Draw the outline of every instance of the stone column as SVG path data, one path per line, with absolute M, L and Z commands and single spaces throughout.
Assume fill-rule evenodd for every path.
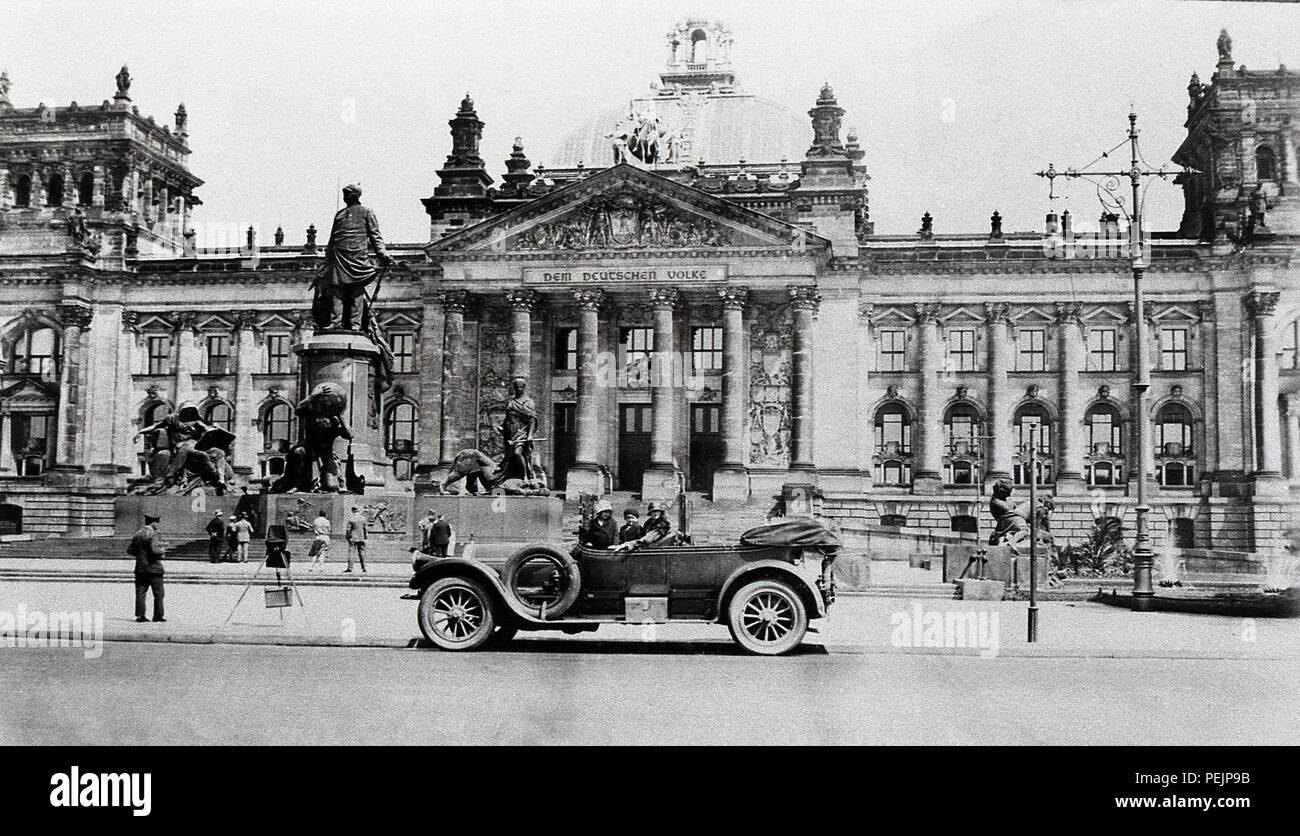
M 1279 391 L 1275 338 L 1273 332 L 1273 317 L 1280 293 L 1271 291 L 1254 291 L 1245 297 L 1247 308 L 1254 320 L 1255 368 L 1256 474 L 1256 480 L 1275 480 L 1281 477 L 1281 444 L 1278 415 Z
M 260 366 L 259 358 L 254 339 L 254 323 L 257 315 L 251 311 L 241 311 L 235 318 L 234 351 L 235 358 L 234 425 L 235 434 L 233 466 L 238 473 L 245 475 L 252 474 L 261 444 L 261 438 L 257 432 L 256 415 L 256 395 L 254 388 L 253 376 Z
M 1300 393 L 1290 393 L 1285 396 L 1286 412 L 1286 437 L 1288 468 L 1288 476 L 1293 481 L 1300 481 Z
M 1082 493 L 1084 489 L 1081 469 L 1085 453 L 1081 409 L 1080 374 L 1086 365 L 1086 349 L 1082 331 L 1080 304 L 1073 302 L 1057 302 L 1056 308 L 1059 325 L 1060 353 L 1059 434 L 1053 447 L 1056 455 L 1056 493 Z
M 650 461 L 643 476 L 643 501 L 667 501 L 677 495 L 674 452 L 675 410 L 676 391 L 674 385 L 674 321 L 673 310 L 680 296 L 675 288 L 654 288 L 649 292 L 653 312 L 654 342 L 651 364 L 651 389 L 652 419 Z
M 420 461 L 416 469 L 416 480 L 433 479 L 433 472 L 441 457 L 441 406 L 445 313 L 442 307 L 441 294 L 426 290 L 422 303 L 419 374 L 419 415 L 417 445 Z
M 81 399 L 80 376 L 83 359 L 81 355 L 81 338 L 83 329 L 90 325 L 93 313 L 88 305 L 77 303 L 65 303 L 58 306 L 58 315 L 63 327 L 61 339 L 62 353 L 59 378 L 59 398 L 55 455 L 53 461 L 58 467 L 84 466 L 78 455 L 78 439 L 82 423 L 78 418 L 78 405 Z
M 12 451 L 12 414 L 6 410 L 0 412 L 0 474 L 12 474 L 16 469 Z
M 1010 479 L 1013 437 L 1007 413 L 1007 373 L 1011 366 L 1008 329 L 1009 302 L 986 302 L 985 306 L 987 326 L 988 350 L 988 395 L 987 408 L 989 413 L 988 432 L 992 437 L 988 445 L 990 459 L 985 475 L 986 490 L 996 479 Z
M 1297 170 L 1297 156 L 1295 140 L 1291 131 L 1283 129 L 1282 136 L 1282 143 L 1280 164 L 1283 183 L 1281 193 L 1287 196 L 1294 196 L 1300 188 L 1300 174 Z
M 813 466 L 813 372 L 812 363 L 813 341 L 813 323 L 821 298 L 813 286 L 794 286 L 789 288 L 793 318 L 792 340 L 791 469 L 811 470 Z
M 512 379 L 520 377 L 530 381 L 531 319 L 532 311 L 536 301 L 536 294 L 531 290 L 506 290 L 506 298 L 511 311 L 510 344 L 510 375 Z
M 604 297 L 603 290 L 583 288 L 572 292 L 579 310 L 578 323 L 578 355 L 576 416 L 577 434 L 574 466 L 566 476 L 566 494 L 569 499 L 577 499 L 580 493 L 603 494 L 603 486 L 599 470 L 600 444 L 603 434 L 599 432 L 599 406 L 597 370 L 598 353 L 599 309 Z
M 941 403 L 937 373 L 942 355 L 937 322 L 938 303 L 916 303 L 919 335 L 918 364 L 920 384 L 919 389 L 918 420 L 913 428 L 913 444 L 919 453 L 914 459 L 913 493 L 940 493 L 942 486 L 942 464 L 943 448 Z
M 196 346 L 197 332 L 197 314 L 190 312 L 184 312 L 177 319 L 174 376 L 173 385 L 174 391 L 173 402 L 177 409 L 183 401 L 193 400 L 193 388 L 192 375 L 199 365 L 199 354 Z
M 464 334 L 464 317 L 468 296 L 466 290 L 454 289 L 441 292 L 441 303 L 444 313 L 441 420 L 440 425 L 440 466 L 449 466 L 463 445 L 457 419 L 462 395 L 461 365 Z
M 722 394 L 721 410 L 722 414 L 723 462 L 713 477 L 713 500 L 748 500 L 747 453 L 748 447 L 745 436 L 745 422 L 747 410 L 746 372 L 747 368 L 744 344 L 744 310 L 748 297 L 748 289 L 744 287 L 728 287 L 719 291 L 722 311 L 723 345 Z

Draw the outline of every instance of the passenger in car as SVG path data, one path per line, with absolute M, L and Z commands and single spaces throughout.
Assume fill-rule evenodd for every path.
M 671 524 L 666 515 L 666 505 L 662 503 L 652 502 L 648 507 L 647 517 L 643 528 L 644 532 L 642 536 L 636 539 L 625 542 L 617 546 L 617 550 L 629 550 L 657 545 L 664 546 L 674 545 L 677 537 L 673 534 Z
M 644 535 L 644 529 L 639 520 L 639 514 L 636 508 L 632 507 L 627 507 L 623 514 L 625 522 L 619 531 L 619 544 L 638 539 Z
M 619 532 L 613 519 L 612 505 L 607 500 L 602 500 L 595 505 L 595 513 L 588 527 L 580 531 L 580 539 L 584 546 L 600 549 L 610 548 L 616 545 Z

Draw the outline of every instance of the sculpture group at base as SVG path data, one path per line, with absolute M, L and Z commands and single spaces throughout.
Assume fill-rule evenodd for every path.
M 300 439 L 288 452 L 284 474 L 269 487 L 271 493 L 311 492 L 338 493 L 348 487 L 340 477 L 340 463 L 334 447 L 337 439 L 352 440 L 352 433 L 343 417 L 348 403 L 348 396 L 338 384 L 327 381 L 316 385 L 308 396 L 298 403 L 295 410 L 300 429 Z
M 507 495 L 550 495 L 546 474 L 533 444 L 542 439 L 535 435 L 539 423 L 535 403 L 526 393 L 526 380 L 520 376 L 512 379 L 512 396 L 504 402 L 504 418 L 497 430 L 501 435 L 504 452 L 499 462 L 478 449 L 470 448 L 459 451 L 453 459 L 449 472 L 439 488 L 446 493 L 450 487 L 464 478 L 469 493 L 479 493 L 480 486 L 488 493 L 498 490 Z
M 1048 555 L 1054 543 L 1050 528 L 1050 515 L 1055 503 L 1049 496 L 1039 500 L 1037 509 L 1032 509 L 1028 502 L 1016 504 L 1011 501 L 1013 486 L 1007 480 L 999 480 L 992 485 L 993 496 L 988 506 L 995 526 L 988 542 L 989 546 L 1006 545 L 1015 554 L 1019 554 L 1022 547 L 1027 549 L 1032 530 L 1030 523 L 1030 513 L 1037 513 L 1038 545 L 1046 547 Z
M 224 429 L 213 427 L 202 421 L 197 408 L 192 402 L 183 402 L 176 411 L 153 424 L 143 428 L 136 434 L 135 439 L 153 434 L 153 446 L 148 465 L 150 479 L 137 485 L 132 493 L 154 495 L 167 493 L 182 494 L 209 487 L 219 495 L 234 487 L 236 478 L 229 460 L 229 449 L 236 436 Z

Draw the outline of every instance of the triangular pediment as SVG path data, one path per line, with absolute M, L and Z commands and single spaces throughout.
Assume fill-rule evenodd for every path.
M 427 248 L 432 259 L 458 252 L 518 253 L 596 251 L 766 249 L 785 252 L 817 252 L 829 250 L 829 240 L 809 231 L 656 174 L 624 164 L 606 170 L 434 242 Z
M 34 377 L 23 377 L 0 391 L 0 399 L 8 410 L 27 408 L 38 406 L 42 407 L 54 404 L 57 399 L 57 388 Z

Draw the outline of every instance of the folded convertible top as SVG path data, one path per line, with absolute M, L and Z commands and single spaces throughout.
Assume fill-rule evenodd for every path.
M 821 522 L 811 516 L 785 519 L 753 528 L 743 533 L 740 538 L 741 545 L 780 545 L 834 549 L 841 545 L 839 538 Z

